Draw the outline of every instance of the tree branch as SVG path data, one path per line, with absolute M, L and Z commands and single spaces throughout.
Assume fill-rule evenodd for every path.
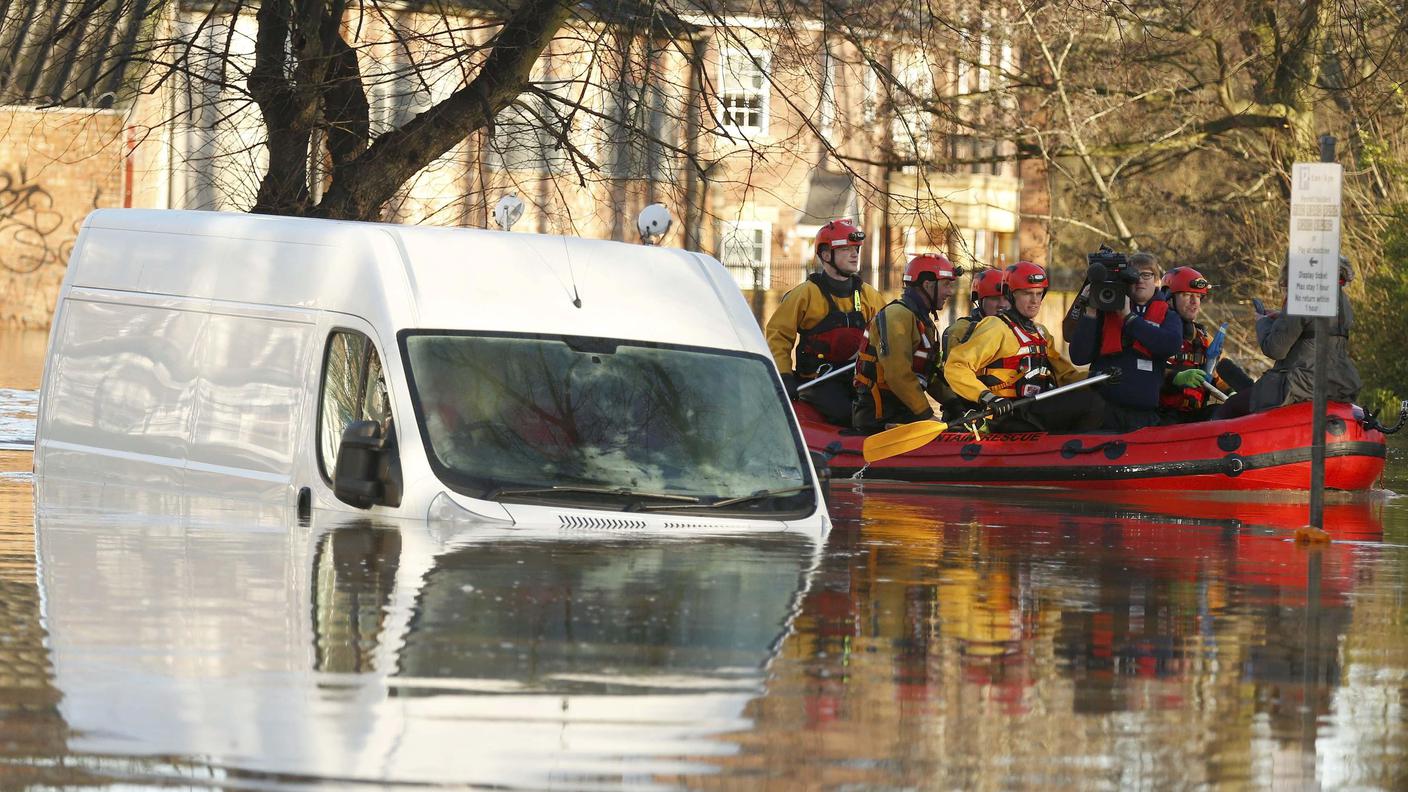
M 491 124 L 494 116 L 510 104 L 528 82 L 532 67 L 572 11 L 575 0 L 527 0 L 516 9 L 493 40 L 493 49 L 477 75 L 469 84 L 399 128 L 382 135 L 344 169 L 345 177 L 335 181 L 313 213 L 318 216 L 345 219 L 379 219 L 380 207 L 394 196 L 396 190 L 416 173 L 444 154 L 470 133 Z

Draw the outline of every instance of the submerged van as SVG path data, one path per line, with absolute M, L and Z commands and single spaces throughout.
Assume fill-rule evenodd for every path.
M 818 479 L 758 326 L 724 267 L 708 256 L 679 250 L 555 236 L 189 211 L 99 210 L 88 216 L 75 243 L 54 316 L 43 378 L 34 458 L 37 507 L 103 507 L 104 490 L 142 491 L 149 499 L 188 498 L 190 503 L 256 500 L 307 515 L 316 510 L 553 530 L 658 529 L 679 532 L 786 529 L 823 534 L 829 525 Z

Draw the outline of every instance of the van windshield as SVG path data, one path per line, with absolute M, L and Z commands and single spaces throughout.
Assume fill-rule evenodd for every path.
M 446 485 L 467 496 L 492 500 L 560 504 L 594 508 L 782 518 L 810 515 L 816 506 L 802 442 L 796 432 L 768 361 L 760 356 L 707 349 L 568 336 L 492 335 L 408 330 L 400 336 L 418 421 L 433 469 Z

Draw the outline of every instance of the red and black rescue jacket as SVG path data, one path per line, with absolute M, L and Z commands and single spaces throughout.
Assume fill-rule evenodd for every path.
M 863 342 L 867 321 L 863 311 L 861 280 L 855 276 L 851 280 L 851 297 L 844 303 L 839 302 L 826 281 L 827 277 L 822 273 L 813 273 L 807 277 L 819 290 L 832 309 L 818 322 L 810 328 L 799 328 L 796 356 L 796 373 L 800 379 L 809 379 L 817 375 L 819 369 L 825 364 L 835 367 L 847 364 L 854 359 Z
M 1207 403 L 1208 391 L 1202 387 L 1180 387 L 1173 384 L 1173 377 L 1183 371 L 1194 368 L 1204 368 L 1207 360 L 1207 350 L 1211 343 L 1211 339 L 1203 325 L 1199 323 L 1193 323 L 1193 331 L 1191 335 L 1186 332 L 1180 352 L 1169 359 L 1165 377 L 1165 382 L 1160 394 L 1160 407 L 1190 412 L 1200 409 Z

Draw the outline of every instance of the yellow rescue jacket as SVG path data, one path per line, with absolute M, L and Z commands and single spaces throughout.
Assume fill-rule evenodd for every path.
M 809 279 L 795 287 L 786 294 L 765 326 L 765 337 L 780 373 L 789 374 L 797 370 L 793 360 L 793 349 L 800 334 L 805 334 L 835 315 L 855 312 L 858 308 L 862 318 L 861 328 L 866 327 L 883 306 L 883 298 L 877 290 L 857 278 L 860 289 L 847 298 L 840 298 L 824 292 L 821 286 Z M 846 360 L 828 360 L 834 365 L 849 362 L 849 354 Z M 807 365 L 810 370 L 815 372 L 815 365 Z
M 945 377 L 950 387 L 961 397 L 972 402 L 980 402 L 981 393 L 988 390 L 999 396 L 1013 398 L 1021 396 L 1017 389 L 1022 380 L 1033 381 L 1029 376 L 1040 364 L 1037 358 L 1042 353 L 1055 385 L 1064 385 L 1086 376 L 1060 354 L 1046 328 L 1034 322 L 1030 323 L 1035 333 L 999 315 L 982 319 L 966 342 L 954 346 L 949 352 L 944 368 Z M 1034 341 L 1038 334 L 1041 342 Z
M 871 322 L 858 355 L 854 381 L 857 392 L 870 391 L 878 412 L 883 408 L 882 391 L 890 391 L 912 412 L 921 414 L 932 409 L 925 394 L 928 383 L 926 375 L 936 370 L 937 338 L 935 327 L 919 310 L 906 303 L 903 298 L 886 305 Z

